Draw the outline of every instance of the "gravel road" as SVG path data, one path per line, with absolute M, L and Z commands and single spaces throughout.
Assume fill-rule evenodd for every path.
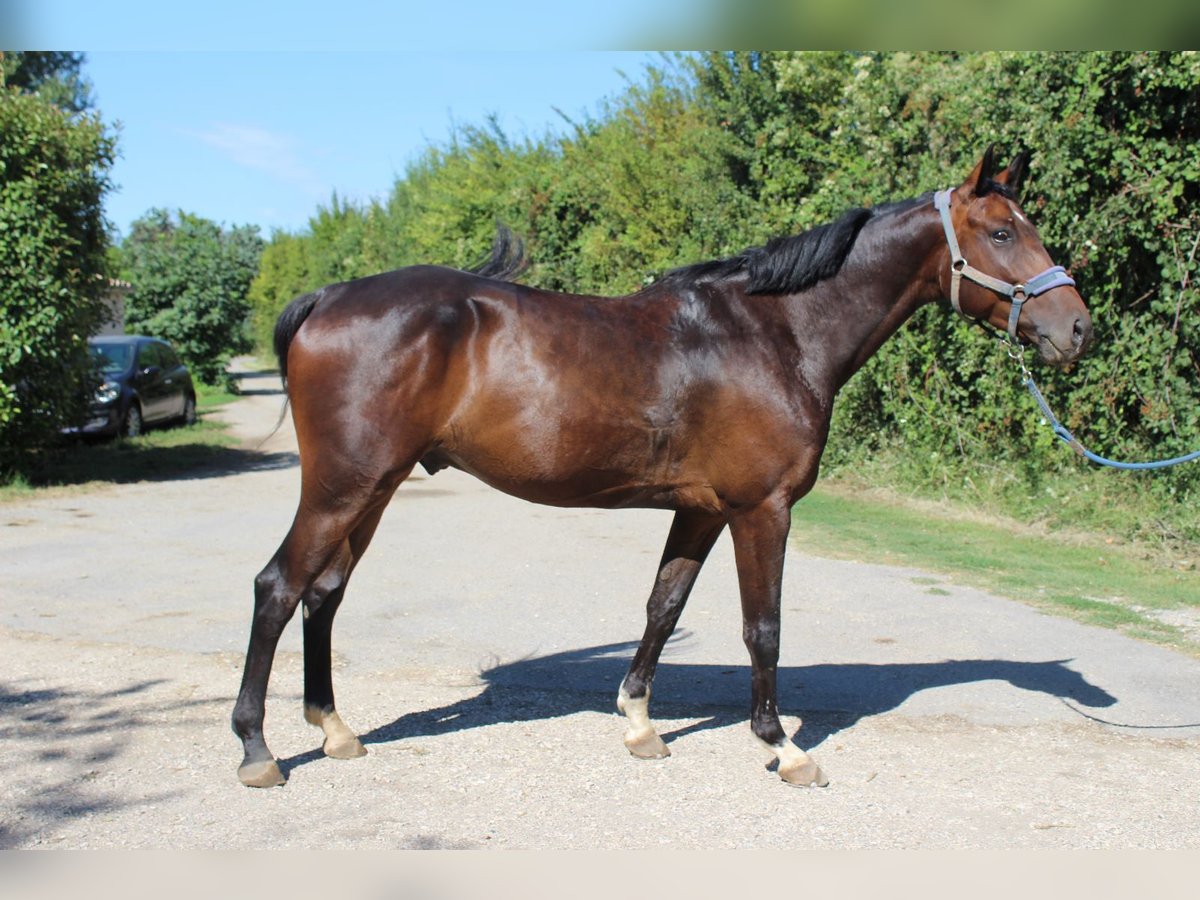
M 371 752 L 363 759 L 337 762 L 320 754 L 320 732 L 302 722 L 299 618 L 281 642 L 268 701 L 267 737 L 290 783 L 272 790 L 244 789 L 234 776 L 241 748 L 227 726 L 248 633 L 252 580 L 285 534 L 299 490 L 291 422 L 263 444 L 281 408 L 277 380 L 247 377 L 248 395 L 220 413 L 247 443 L 238 461 L 192 477 L 69 492 L 0 506 L 0 847 L 723 848 L 1200 847 L 1200 661 L 1057 618 L 916 570 L 813 558 L 794 546 L 786 574 L 780 692 L 785 721 L 833 780 L 827 789 L 788 788 L 768 768 L 746 722 L 749 689 L 731 548 L 724 536 L 701 576 L 656 680 L 652 713 L 674 755 L 662 761 L 635 761 L 623 748 L 614 695 L 643 624 L 643 606 L 670 518 L 666 512 L 561 510 L 524 504 L 451 470 L 404 484 L 351 584 L 334 633 L 337 705 Z

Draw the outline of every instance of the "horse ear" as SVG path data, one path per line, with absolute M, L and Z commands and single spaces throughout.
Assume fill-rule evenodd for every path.
M 1000 173 L 995 179 L 998 183 L 1004 184 L 1010 187 L 1014 194 L 1018 193 L 1027 173 L 1028 165 L 1031 155 L 1031 151 L 1025 150 L 1014 157 L 1005 171 Z
M 958 190 L 968 194 L 975 194 L 981 186 L 992 180 L 995 168 L 994 157 L 994 145 L 989 145 L 983 156 Z

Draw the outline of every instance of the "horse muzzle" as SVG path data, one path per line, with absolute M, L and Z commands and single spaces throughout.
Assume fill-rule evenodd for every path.
M 1091 318 L 1080 302 L 1081 310 L 1064 316 L 1056 317 L 1057 321 L 1036 323 L 1033 329 L 1034 333 L 1032 343 L 1036 348 L 1043 362 L 1050 365 L 1065 367 L 1075 362 L 1088 350 L 1093 340 L 1093 328 Z

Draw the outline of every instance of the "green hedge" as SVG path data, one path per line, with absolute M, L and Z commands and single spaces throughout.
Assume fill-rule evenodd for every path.
M 101 206 L 115 152 L 114 142 L 96 116 L 67 113 L 39 97 L 0 87 L 0 472 L 9 473 L 18 468 L 30 452 L 54 439 L 62 425 L 80 418 L 88 393 L 85 339 L 103 319 L 107 240 Z
M 1068 372 L 1040 372 L 1047 392 L 1075 434 L 1109 455 L 1132 458 L 1172 455 L 1200 447 L 1197 262 L 1200 257 L 1200 56 L 1196 53 L 713 52 L 662 61 L 590 117 L 553 134 L 512 142 L 493 124 L 461 130 L 447 146 L 430 148 L 382 200 L 368 205 L 320 210 L 307 233 L 276 236 L 253 292 L 260 335 L 289 296 L 332 280 L 415 262 L 468 263 L 485 252 L 496 217 L 525 235 L 534 264 L 526 279 L 550 288 L 616 293 L 632 290 L 674 265 L 721 255 L 829 220 L 846 208 L 898 199 L 957 183 L 990 143 L 1009 156 L 1026 147 L 1035 152 L 1023 200 L 1054 260 L 1071 269 L 1094 316 L 1098 343 L 1087 358 Z M 910 462 L 911 478 L 952 492 L 989 479 L 1039 491 L 1049 476 L 1083 470 L 1039 422 L 1011 366 L 991 341 L 940 306 L 924 309 L 848 385 L 836 414 L 827 463 L 849 469 L 897 446 Z M 1200 486 L 1200 465 L 1133 482 L 1151 493 L 1192 503 Z

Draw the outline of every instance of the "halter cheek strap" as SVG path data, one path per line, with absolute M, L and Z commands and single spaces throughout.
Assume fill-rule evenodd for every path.
M 950 300 L 955 310 L 965 316 L 959 301 L 960 284 L 963 276 L 1008 298 L 1012 304 L 1009 317 L 1007 332 L 1013 340 L 1018 340 L 1017 327 L 1022 307 L 1027 300 L 1060 286 L 1074 286 L 1075 283 L 1062 266 L 1052 266 L 1025 282 L 1014 284 L 992 277 L 970 266 L 962 255 L 956 237 L 950 215 L 951 188 L 934 194 L 934 204 L 939 213 L 951 255 L 951 285 Z

